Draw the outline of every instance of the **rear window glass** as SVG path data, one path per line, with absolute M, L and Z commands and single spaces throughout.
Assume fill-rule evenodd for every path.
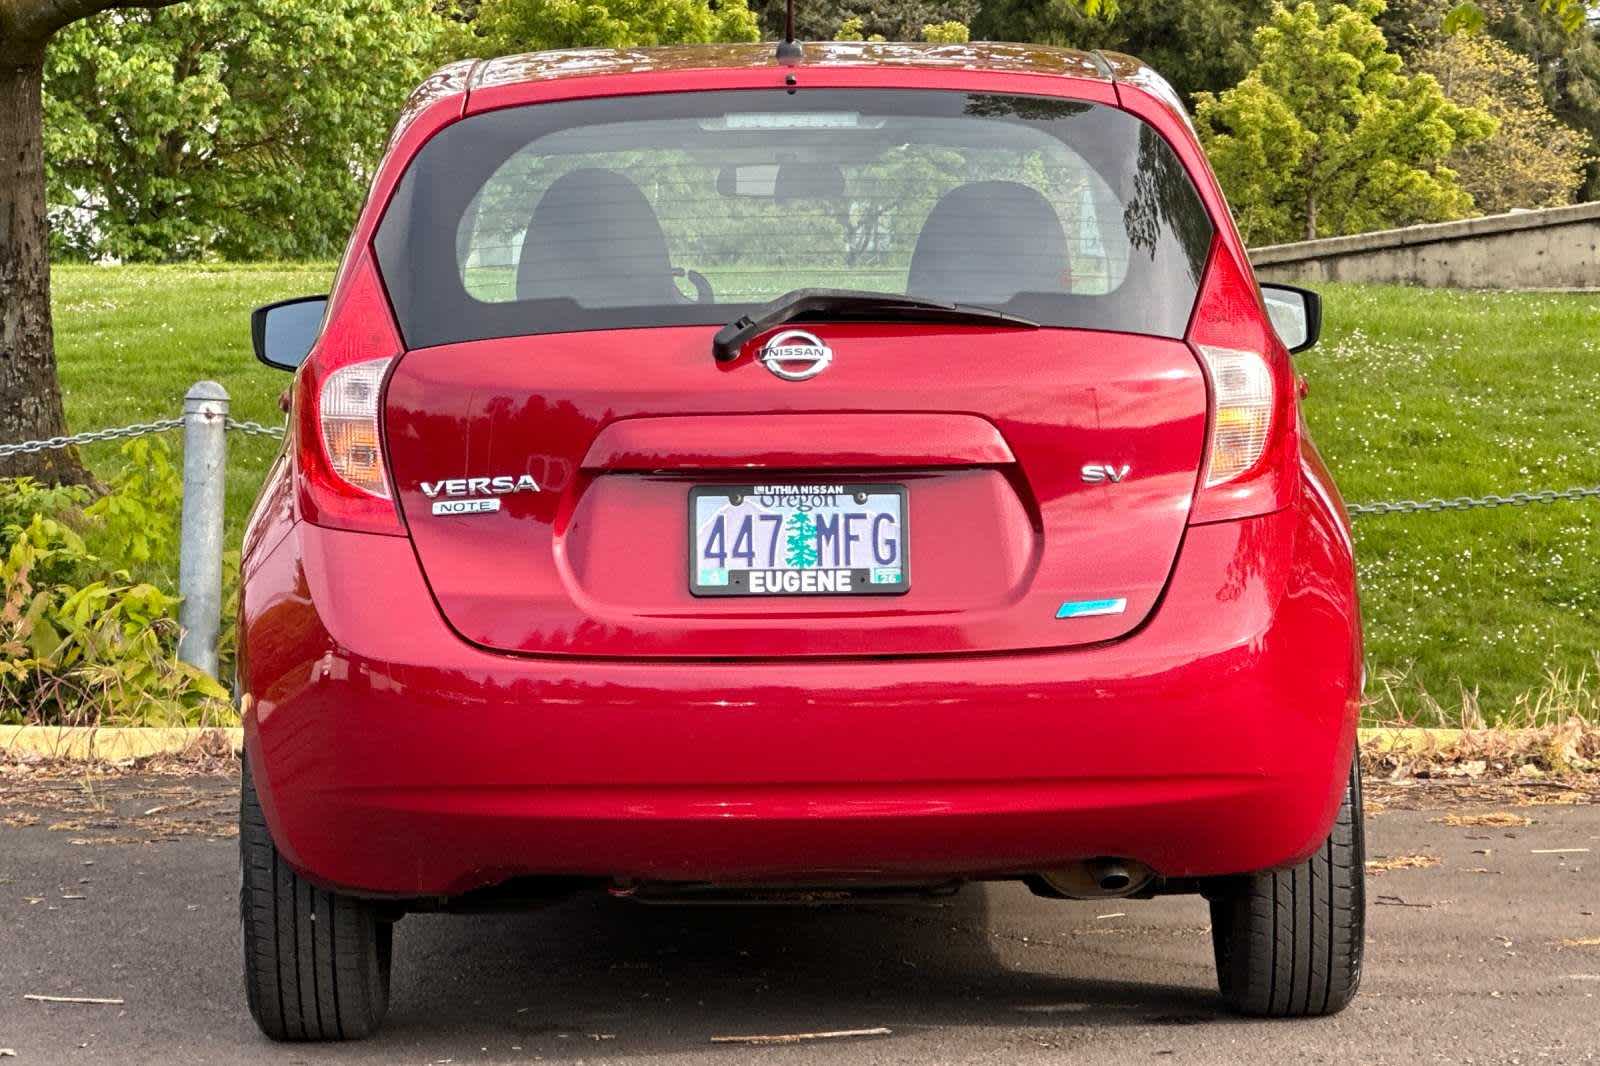
M 743 90 L 590 99 L 505 109 L 467 118 L 435 136 L 410 164 L 374 242 L 408 348 L 503 336 L 663 325 L 722 324 L 798 287 L 829 287 L 914 295 L 1001 309 L 1051 325 L 1181 337 L 1187 323 L 1214 230 L 1184 167 L 1164 140 L 1138 118 L 1110 106 L 1050 98 L 901 90 Z

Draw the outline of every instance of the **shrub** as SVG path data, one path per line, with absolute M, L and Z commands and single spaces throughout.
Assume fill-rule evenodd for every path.
M 922 29 L 922 39 L 927 42 L 952 44 L 967 43 L 970 39 L 970 30 L 966 24 L 957 20 L 947 20 L 942 22 L 923 24 Z
M 225 686 L 176 658 L 178 597 L 152 580 L 141 580 L 120 565 L 121 559 L 143 564 L 166 553 L 177 509 L 178 478 L 167 442 L 158 438 L 131 442 L 122 449 L 132 463 L 107 494 L 93 501 L 82 488 L 45 488 L 28 479 L 0 479 L 0 724 L 145 725 L 232 724 L 234 717 Z M 119 564 L 100 553 L 117 553 Z

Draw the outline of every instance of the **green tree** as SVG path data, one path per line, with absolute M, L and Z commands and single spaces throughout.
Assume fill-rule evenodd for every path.
M 1588 25 L 1590 18 L 1590 6 L 1587 0 L 1537 0 L 1540 11 L 1555 18 L 1567 33 L 1576 33 Z
M 816 0 L 812 2 L 796 1 L 795 8 L 795 34 L 798 40 L 844 40 L 836 34 L 842 23 L 852 15 L 844 0 Z M 766 39 L 782 39 L 787 0 L 754 0 L 750 5 L 757 15 L 762 37 Z
M 1072 0 L 985 0 L 971 24 L 975 38 L 1022 41 L 1086 49 L 1094 48 L 1133 54 L 1153 66 L 1186 97 L 1201 91 L 1221 91 L 1243 79 L 1253 60 L 1250 44 L 1251 33 L 1268 19 L 1272 0 L 1121 0 L 1114 17 L 1090 13 Z
M 1263 243 L 1335 235 L 1466 216 L 1472 209 L 1471 197 L 1444 163 L 1453 149 L 1491 135 L 1495 121 L 1479 109 L 1460 107 L 1448 99 L 1432 76 L 1407 76 L 1373 20 L 1382 9 L 1381 0 L 1330 4 L 1325 15 L 1308 0 L 1291 10 L 1280 5 L 1253 38 L 1259 61 L 1241 83 L 1221 94 L 1201 93 L 1197 100 L 1196 125 L 1248 242 Z
M 951 19 L 936 23 L 923 24 L 921 31 L 922 40 L 932 43 L 945 43 L 949 44 L 966 43 L 970 40 L 970 32 L 968 26 L 963 22 Z
M 1560 121 L 1585 133 L 1592 144 L 1600 144 L 1600 36 L 1595 25 L 1587 24 L 1570 33 L 1563 19 L 1535 0 L 1478 0 L 1485 16 L 1485 31 L 1534 63 L 1536 82 L 1548 107 Z M 1600 199 L 1600 165 L 1591 160 L 1579 199 Z
M 969 21 L 976 39 L 1019 41 L 1124 52 L 1139 57 L 1163 74 L 1186 99 L 1202 91 L 1220 92 L 1240 82 L 1253 63 L 1251 35 L 1267 21 L 1272 0 L 1122 0 L 1111 8 L 1091 9 L 1076 0 L 985 0 Z M 1525 9 L 1527 17 L 1552 36 L 1546 46 L 1569 51 L 1594 37 L 1591 28 L 1580 26 L 1583 0 L 1481 0 L 1486 8 L 1502 4 Z M 1441 9 L 1430 17 L 1434 23 L 1462 0 L 1395 0 L 1378 22 L 1405 56 L 1411 50 L 1396 34 L 1405 34 L 1422 7 Z
M 503 53 L 579 47 L 626 47 L 686 43 L 754 41 L 761 37 L 757 18 L 743 0 L 482 0 L 474 26 L 490 52 Z
M 799 0 L 796 5 L 796 36 L 801 40 L 888 40 L 901 41 L 926 40 L 922 32 L 925 26 L 955 22 L 969 25 L 979 8 L 978 0 Z M 782 33 L 786 0 L 754 0 L 752 6 L 758 11 L 764 36 L 777 39 Z
M 1487 139 L 1458 146 L 1446 160 L 1483 213 L 1496 213 L 1518 208 L 1554 207 L 1571 203 L 1583 180 L 1590 153 L 1587 136 L 1561 122 L 1548 108 L 1540 92 L 1534 62 L 1491 36 L 1457 31 L 1414 59 L 1413 68 L 1436 78 L 1448 97 L 1462 106 L 1479 108 L 1497 120 L 1497 131 Z
M 814 567 L 818 561 L 818 552 L 815 522 L 809 515 L 798 512 L 791 514 L 785 525 L 785 564 L 789 567 Z
M 71 24 L 112 7 L 158 8 L 171 0 L 0 0 L 0 442 L 49 437 L 66 432 L 55 359 L 49 285 L 49 262 L 43 138 L 42 87 L 47 44 Z M 88 478 L 74 448 L 0 458 L 0 476 L 31 476 L 46 482 L 82 482 Z
M 870 40 L 880 42 L 888 39 L 881 34 L 874 34 L 869 37 L 866 32 L 863 17 L 853 15 L 843 20 L 833 36 L 834 40 L 846 42 L 862 42 Z
M 1449 34 L 1463 31 L 1476 32 L 1482 28 L 1486 17 L 1482 7 L 1471 0 L 1386 0 L 1385 9 L 1374 19 L 1392 48 L 1409 65 L 1417 55 L 1439 43 Z
M 427 0 L 194 0 L 174 8 L 100 15 L 59 34 L 47 59 L 45 93 L 48 189 L 55 250 L 86 258 L 156 261 L 216 256 L 232 259 L 333 257 L 342 246 L 400 102 L 436 62 L 452 27 Z

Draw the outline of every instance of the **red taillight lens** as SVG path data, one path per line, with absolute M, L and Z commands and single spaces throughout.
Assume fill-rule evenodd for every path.
M 1296 482 L 1299 444 L 1289 355 L 1273 333 L 1253 282 L 1225 248 L 1219 244 L 1213 250 L 1188 337 L 1206 373 L 1210 392 L 1208 446 L 1201 486 L 1190 518 L 1195 523 L 1236 519 L 1267 513 L 1288 505 Z
M 364 255 L 352 268 L 341 291 L 336 291 L 323 334 L 298 373 L 295 392 L 296 462 L 299 476 L 297 497 L 302 517 L 315 524 L 364 532 L 403 535 L 403 530 L 392 498 L 381 439 L 382 394 L 385 375 L 402 346 L 371 261 Z

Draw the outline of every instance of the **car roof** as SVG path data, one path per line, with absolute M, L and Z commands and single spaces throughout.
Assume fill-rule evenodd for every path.
M 1129 65 L 1129 58 L 1043 45 L 988 42 L 953 44 L 875 42 L 805 42 L 801 69 L 870 66 L 1066 76 L 1108 82 L 1114 80 L 1113 67 Z M 689 70 L 778 68 L 773 41 L 747 44 L 686 45 L 627 49 L 586 49 L 538 52 L 477 61 L 467 81 L 467 91 L 532 81 L 579 76 L 680 72 Z

